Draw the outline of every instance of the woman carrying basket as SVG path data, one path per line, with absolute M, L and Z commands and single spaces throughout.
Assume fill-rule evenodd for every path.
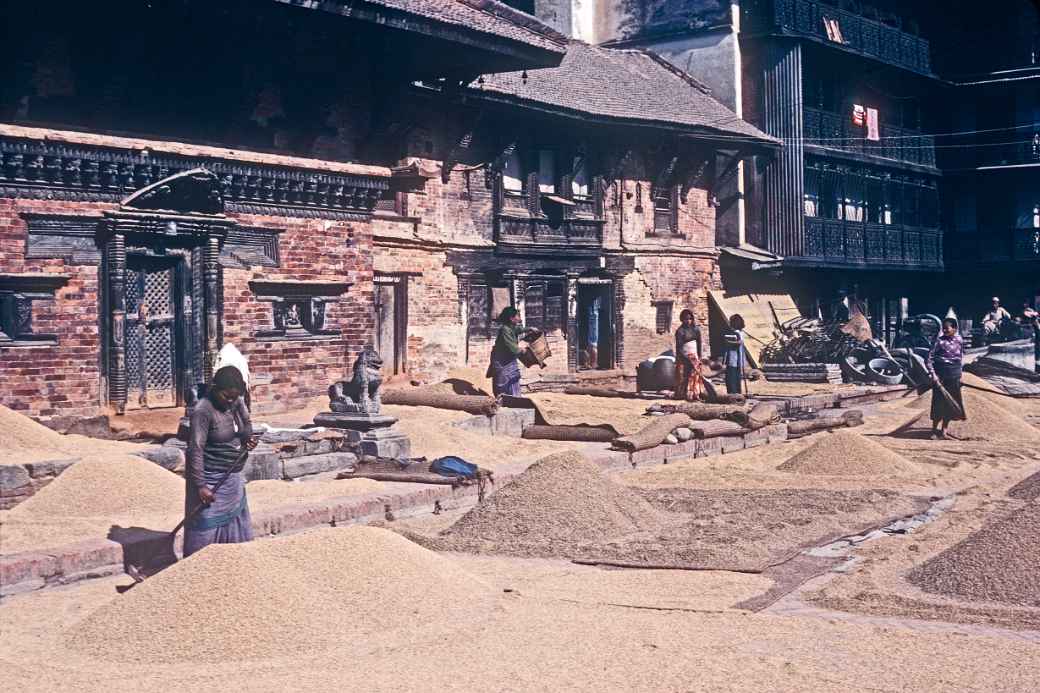
M 930 415 L 932 422 L 932 439 L 945 438 L 950 420 L 966 420 L 961 390 L 963 343 L 962 337 L 958 333 L 958 322 L 951 318 L 943 320 L 942 331 L 931 348 L 927 361 L 928 372 L 934 382 Z
M 486 375 L 492 378 L 493 393 L 496 397 L 506 395 L 517 397 L 521 395 L 520 386 L 521 374 L 518 359 L 527 348 L 519 346 L 521 340 L 538 334 L 538 330 L 531 330 L 523 327 L 519 313 L 516 308 L 510 306 L 503 309 L 496 320 L 500 325 L 495 343 L 491 353 L 491 361 Z

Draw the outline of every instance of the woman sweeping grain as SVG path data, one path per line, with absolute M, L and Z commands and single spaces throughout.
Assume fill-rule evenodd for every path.
M 492 378 L 493 394 L 497 397 L 503 395 L 519 397 L 521 393 L 520 388 L 521 374 L 517 358 L 526 350 L 519 345 L 520 340 L 536 332 L 522 327 L 519 311 L 510 306 L 503 309 L 496 320 L 500 325 L 495 343 L 491 355 L 491 362 L 486 375 Z
M 189 517 L 200 505 L 205 507 L 185 526 L 184 549 L 185 557 L 212 543 L 235 543 L 249 541 L 253 538 L 244 480 L 240 472 L 246 450 L 255 448 L 257 441 L 253 436 L 249 413 L 242 396 L 246 388 L 240 371 L 232 366 L 226 366 L 215 373 L 207 396 L 196 405 L 191 417 L 187 457 L 185 514 Z
M 931 414 L 933 439 L 945 438 L 950 420 L 966 420 L 961 390 L 963 343 L 962 337 L 958 333 L 958 322 L 949 317 L 943 321 L 942 331 L 931 348 L 927 361 L 928 371 L 934 383 L 941 386 L 949 394 L 956 406 L 946 399 L 936 388 L 932 395 Z
M 704 390 L 704 386 L 699 355 L 699 348 L 701 333 L 691 310 L 687 309 L 681 312 L 680 317 L 681 324 L 675 334 L 676 374 L 676 384 L 674 398 L 695 401 L 700 400 Z

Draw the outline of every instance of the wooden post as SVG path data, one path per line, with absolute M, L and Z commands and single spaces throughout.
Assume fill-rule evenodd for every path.
M 126 338 L 125 334 L 126 316 L 126 253 L 125 236 L 120 233 L 113 233 L 109 238 L 105 247 L 105 261 L 108 283 L 110 314 L 110 333 L 111 337 L 109 354 L 110 370 L 109 379 L 111 400 L 115 405 L 118 414 L 124 414 L 128 395 L 128 389 L 126 369 Z

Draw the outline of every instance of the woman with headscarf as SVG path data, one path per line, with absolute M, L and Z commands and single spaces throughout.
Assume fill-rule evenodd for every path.
M 205 398 L 198 402 L 191 416 L 186 462 L 186 489 L 185 512 L 187 517 L 202 505 L 201 510 L 186 524 L 183 551 L 186 557 L 212 543 L 238 543 L 252 540 L 251 519 L 246 496 L 245 481 L 241 473 L 247 452 L 256 446 L 249 413 L 242 396 L 247 388 L 239 369 L 226 365 L 215 373 Z
M 675 334 L 676 384 L 674 398 L 695 401 L 700 400 L 704 390 L 704 383 L 701 371 L 699 353 L 701 334 L 691 310 L 685 309 L 680 314 L 681 324 Z
M 520 346 L 519 341 L 534 332 L 523 327 L 518 310 L 511 306 L 503 309 L 496 320 L 500 325 L 494 346 L 492 350 L 488 376 L 492 378 L 493 393 L 496 397 L 503 395 L 519 397 L 521 393 L 520 388 L 521 372 L 519 367 L 518 358 L 525 349 Z
M 966 420 L 961 390 L 961 384 L 963 349 L 963 339 L 958 333 L 958 322 L 951 318 L 943 320 L 942 331 L 931 348 L 927 361 L 928 371 L 934 383 L 941 386 L 953 401 L 951 402 L 940 392 L 938 387 L 933 388 L 930 414 L 933 428 L 931 436 L 935 439 L 945 438 L 950 420 Z

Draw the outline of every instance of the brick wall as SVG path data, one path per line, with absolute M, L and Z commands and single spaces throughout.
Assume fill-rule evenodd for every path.
M 70 277 L 67 285 L 57 290 L 53 301 L 33 301 L 33 332 L 57 334 L 58 345 L 31 347 L 0 347 L 0 404 L 34 417 L 94 415 L 99 412 L 101 399 L 101 348 L 98 325 L 98 265 L 68 265 L 61 259 L 29 260 L 25 258 L 28 225 L 19 215 L 24 212 L 98 214 L 103 210 L 112 209 L 114 205 L 0 198 L 0 272 L 61 274 Z
M 301 405 L 315 397 L 325 395 L 330 384 L 347 376 L 356 355 L 373 336 L 372 235 L 370 222 L 236 215 L 237 221 L 253 226 L 283 229 L 279 239 L 281 266 L 276 268 L 257 267 L 247 270 L 224 268 L 224 341 L 234 343 L 249 360 L 254 383 L 252 387 L 253 408 L 259 412 L 278 411 Z M 315 280 L 352 283 L 347 293 L 326 307 L 326 329 L 340 330 L 342 334 L 318 339 L 260 339 L 255 333 L 273 326 L 272 303 L 258 299 L 250 289 L 249 281 L 260 280 Z
M 329 384 L 347 374 L 355 354 L 372 338 L 372 240 L 370 223 L 248 215 L 232 216 L 245 225 L 280 228 L 280 268 L 224 269 L 224 341 L 235 343 L 249 359 L 255 383 L 252 392 L 254 408 L 261 412 L 286 409 L 325 393 Z M 88 416 L 106 413 L 99 314 L 99 265 L 71 265 L 60 259 L 26 260 L 27 225 L 20 213 L 96 214 L 116 207 L 110 204 L 1 198 L 0 203 L 0 272 L 61 274 L 69 276 L 68 285 L 57 290 L 53 301 L 33 301 L 33 332 L 57 334 L 57 345 L 30 347 L 0 347 L 0 403 L 34 417 Z M 315 340 L 264 341 L 255 334 L 272 326 L 271 304 L 254 296 L 248 283 L 255 279 L 352 281 L 349 291 L 327 309 L 326 327 L 343 330 L 341 335 Z

